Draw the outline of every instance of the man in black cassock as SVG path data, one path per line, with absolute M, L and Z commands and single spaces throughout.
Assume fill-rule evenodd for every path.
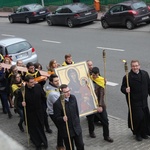
M 43 104 L 46 99 L 45 94 L 42 89 L 40 84 L 35 84 L 34 77 L 30 76 L 27 76 L 25 80 L 26 81 L 25 90 L 25 102 L 22 103 L 23 106 L 26 106 L 27 120 L 28 125 L 28 129 L 30 137 L 31 140 L 36 147 L 37 150 L 40 150 L 42 146 L 46 148 L 48 147 L 47 139 L 44 130 L 44 119 Z
M 150 95 L 150 80 L 149 76 L 147 72 L 143 70 L 140 70 L 140 65 L 138 60 L 132 60 L 131 63 L 131 70 L 128 75 L 129 83 L 129 87 L 127 87 L 126 75 L 123 78 L 121 89 L 121 92 L 125 94 L 126 95 L 127 103 L 128 105 L 128 93 L 130 93 L 130 99 L 132 115 L 133 129 L 132 131 L 131 125 L 130 111 L 129 113 L 128 118 L 128 124 L 129 128 L 131 128 L 132 132 L 136 135 L 136 140 L 138 141 L 142 141 L 142 139 L 148 139 L 148 135 L 150 135 L 150 116 L 147 98 L 148 100 L 148 95 Z

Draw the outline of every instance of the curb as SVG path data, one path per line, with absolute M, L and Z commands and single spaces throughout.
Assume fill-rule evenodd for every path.
M 8 16 L 0 16 L 0 18 L 8 18 Z M 94 20 L 97 21 L 101 21 L 101 19 L 97 18 L 99 19 Z

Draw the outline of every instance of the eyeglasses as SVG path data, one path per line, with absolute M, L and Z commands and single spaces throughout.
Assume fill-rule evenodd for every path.
M 16 76 L 16 78 L 20 78 L 20 76 Z
M 35 67 L 31 67 L 28 69 L 35 69 Z
M 69 91 L 62 92 L 64 93 L 68 93 L 72 90 L 67 90 Z

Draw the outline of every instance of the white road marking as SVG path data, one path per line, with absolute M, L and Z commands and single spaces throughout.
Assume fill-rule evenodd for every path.
M 107 81 L 106 84 L 107 85 L 111 86 L 115 86 L 120 85 L 118 83 L 114 83 L 114 82 Z
M 54 41 L 47 40 L 43 40 L 41 41 L 46 42 L 59 44 L 62 42 Z
M 120 49 L 111 48 L 103 47 L 98 47 L 96 48 L 105 50 L 118 51 L 124 51 L 126 50 Z
M 15 37 L 15 35 L 3 34 L 0 35 L 4 36 Z

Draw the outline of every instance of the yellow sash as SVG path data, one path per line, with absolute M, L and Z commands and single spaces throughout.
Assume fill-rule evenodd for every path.
M 93 81 L 100 86 L 104 88 L 105 88 L 105 81 L 103 77 L 99 76 L 95 79 L 93 79 L 92 75 L 91 77 L 92 81 Z
M 63 62 L 62 66 L 66 66 L 69 65 L 65 62 Z M 74 64 L 73 60 L 72 63 L 73 64 Z
M 21 88 L 16 84 L 12 84 L 12 88 L 13 94 L 17 89 Z

